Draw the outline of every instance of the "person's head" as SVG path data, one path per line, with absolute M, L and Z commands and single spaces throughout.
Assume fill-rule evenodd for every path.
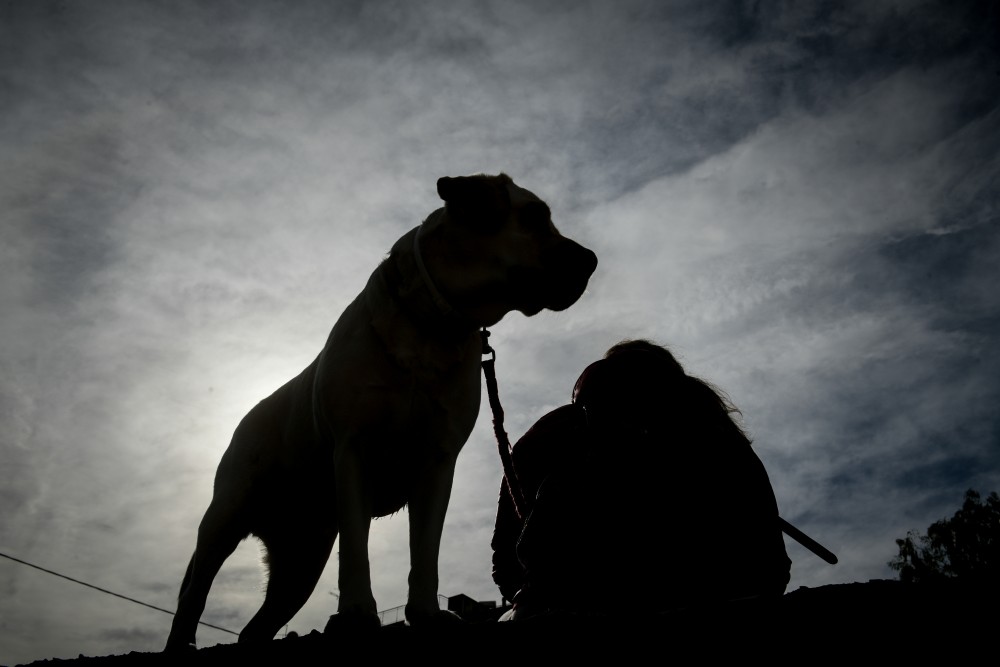
M 688 375 L 669 350 L 648 340 L 622 340 L 610 348 L 601 359 L 590 364 L 578 378 L 573 391 L 573 402 L 583 407 L 591 424 L 600 428 L 645 432 L 669 430 L 675 432 L 714 425 L 742 432 L 732 419 L 732 413 L 739 412 L 729 402 L 723 393 L 704 380 Z
M 664 382 L 684 376 L 684 370 L 669 350 L 664 347 L 643 339 L 621 341 L 608 349 L 603 358 L 590 364 L 579 377 L 573 389 L 573 401 L 584 405 L 607 401 L 614 395 L 620 395 L 622 390 L 631 396 L 656 393 L 659 385 Z

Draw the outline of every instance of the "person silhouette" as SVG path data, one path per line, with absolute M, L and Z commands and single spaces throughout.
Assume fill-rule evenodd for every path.
M 743 598 L 775 598 L 784 594 L 791 567 L 780 528 L 777 502 L 763 463 L 752 449 L 751 441 L 733 418 L 736 408 L 712 384 L 687 374 L 668 349 L 646 340 L 625 340 L 611 347 L 603 357 L 587 366 L 574 385 L 572 402 L 544 415 L 515 443 L 511 453 L 514 478 L 502 481 L 492 543 L 492 578 L 513 609 L 501 618 L 505 621 L 547 612 L 614 614 L 659 612 Z M 508 483 L 519 488 L 524 507 L 517 506 Z

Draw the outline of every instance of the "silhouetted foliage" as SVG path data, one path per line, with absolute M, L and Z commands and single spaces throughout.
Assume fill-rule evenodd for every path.
M 1000 582 L 1000 496 L 992 491 L 983 502 L 978 491 L 968 489 L 963 505 L 950 519 L 943 519 L 930 525 L 925 536 L 918 531 L 909 531 L 905 539 L 895 540 L 900 553 L 887 564 L 899 574 L 900 581 L 922 583 L 951 579 L 994 584 Z

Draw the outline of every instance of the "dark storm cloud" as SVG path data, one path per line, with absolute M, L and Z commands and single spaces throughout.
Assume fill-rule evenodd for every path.
M 899 293 L 899 298 L 931 311 L 930 326 L 943 330 L 965 330 L 972 334 L 1000 337 L 1000 294 L 993 290 L 984 289 L 984 285 L 1000 285 L 1000 264 L 995 260 L 1000 254 L 1000 208 L 988 204 L 981 208 L 998 211 L 995 217 L 949 233 L 923 233 L 890 241 L 878 249 L 878 257 L 885 262 L 886 272 L 880 276 L 893 282 L 885 288 L 895 288 Z
M 796 335 L 830 339 L 806 368 L 780 361 L 784 370 L 773 375 L 784 383 L 768 387 L 752 375 L 736 383 L 756 440 L 776 484 L 786 517 L 835 537 L 846 516 L 886 533 L 884 560 L 890 556 L 891 539 L 944 515 L 965 487 L 989 488 L 995 486 L 1000 454 L 995 406 L 1000 402 L 1000 366 L 991 352 L 1000 341 L 996 317 L 999 296 L 983 294 L 983 285 L 996 281 L 997 270 L 984 262 L 995 246 L 998 230 L 993 222 L 949 234 L 919 233 L 805 259 L 818 264 L 809 278 L 773 300 L 761 302 L 747 317 L 732 323 L 732 327 L 755 341 L 773 336 L 799 346 Z M 763 274 L 778 277 L 782 271 L 762 266 Z M 810 509 L 809 497 L 829 499 Z M 751 358 L 749 367 L 767 368 Z
M 683 171 L 706 157 L 725 150 L 780 113 L 798 109 L 819 114 L 839 103 L 859 85 L 870 85 L 905 68 L 960 67 L 964 81 L 954 99 L 953 129 L 995 110 L 1000 91 L 1000 77 L 995 66 L 1000 49 L 1000 14 L 993 3 L 922 3 L 906 8 L 883 3 L 783 3 L 731 2 L 683 6 L 666 2 L 647 12 L 626 3 L 620 15 L 650 21 L 629 32 L 614 32 L 603 41 L 594 36 L 594 51 L 602 53 L 602 43 L 618 38 L 622 42 L 605 47 L 610 58 L 598 67 L 626 70 L 621 77 L 601 79 L 612 87 L 593 93 L 603 114 L 585 117 L 586 133 L 593 138 L 581 160 L 597 157 L 622 180 L 622 188 L 627 191 L 657 176 Z M 673 50 L 671 36 L 683 34 L 686 53 Z M 736 71 L 715 69 L 720 59 Z M 689 71 L 676 71 L 687 58 Z
M 927 387 L 933 387 L 939 407 L 930 412 L 932 421 L 918 437 L 927 441 L 913 443 L 915 450 L 924 451 L 919 464 L 886 484 L 930 489 L 956 485 L 981 486 L 989 481 L 980 477 L 980 471 L 995 471 L 1000 461 L 1000 442 L 996 406 L 1000 404 L 1000 364 L 992 352 L 1000 343 L 1000 296 L 993 290 L 983 290 L 984 285 L 1000 284 L 1000 270 L 995 260 L 1000 249 L 1000 217 L 952 233 L 917 235 L 887 244 L 879 249 L 878 257 L 886 262 L 888 270 L 880 273 L 884 289 L 895 294 L 898 301 L 926 313 L 925 321 L 929 330 L 955 341 L 955 345 L 926 351 L 934 360 L 933 376 L 925 378 Z M 920 390 L 921 384 L 894 388 L 897 395 Z M 892 470 L 891 462 L 887 461 L 884 470 Z

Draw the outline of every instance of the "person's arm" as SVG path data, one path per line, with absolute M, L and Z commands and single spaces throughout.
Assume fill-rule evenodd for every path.
M 572 446 L 579 427 L 579 413 L 574 406 L 568 405 L 555 409 L 538 420 L 514 445 L 512 455 L 517 478 L 513 483 L 518 484 L 528 507 L 522 508 L 527 514 L 540 485 L 558 459 L 567 456 L 567 448 Z M 524 572 L 517 553 L 517 545 L 524 524 L 507 489 L 505 479 L 501 479 L 496 519 L 492 541 L 492 577 L 504 598 L 510 601 L 524 583 Z

